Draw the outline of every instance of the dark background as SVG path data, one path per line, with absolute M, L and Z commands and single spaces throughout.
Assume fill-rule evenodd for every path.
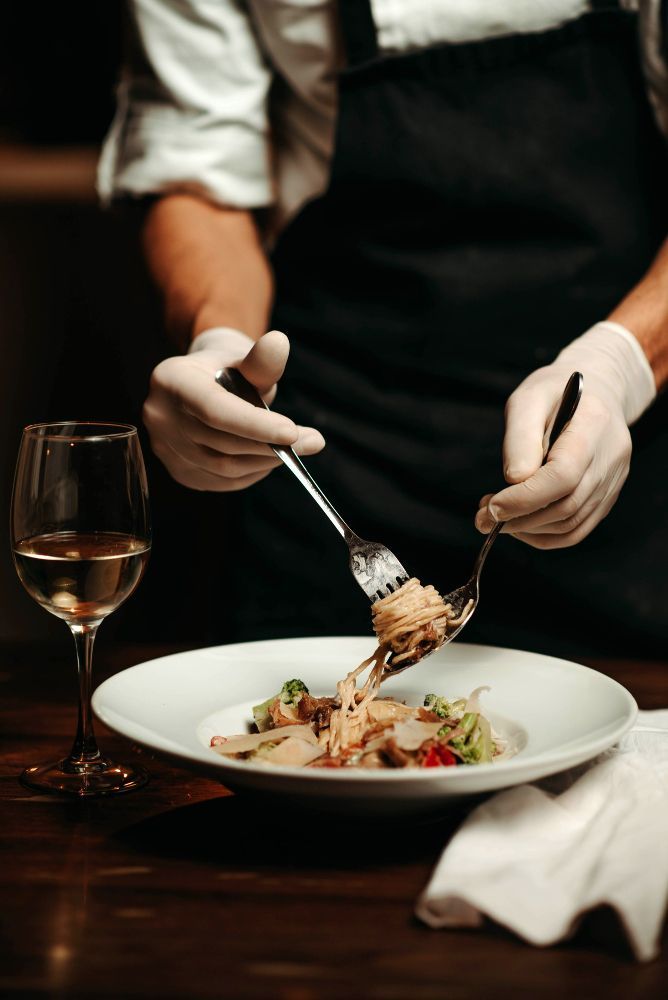
M 71 0 L 66 5 L 23 1 L 2 6 L 0 17 L 0 398 L 3 426 L 0 442 L 0 523 L 7 524 L 14 465 L 22 427 L 31 422 L 70 419 L 119 420 L 141 425 L 140 412 L 152 367 L 172 350 L 163 331 L 160 305 L 143 264 L 139 244 L 140 206 L 100 209 L 95 190 L 95 171 L 100 143 L 113 116 L 115 86 L 121 61 L 123 8 L 122 0 Z M 238 496 L 193 492 L 173 482 L 152 454 L 142 430 L 154 519 L 154 547 L 147 574 L 136 594 L 103 625 L 102 640 L 160 641 L 202 646 L 228 639 L 227 607 L 242 575 L 228 555 L 227 528 L 234 523 Z M 0 548 L 0 640 L 31 637 L 69 639 L 63 625 L 34 605 L 15 577 L 8 540 Z M 612 611 L 610 628 L 603 635 L 589 635 L 580 652 L 656 656 L 665 653 L 665 532 L 657 539 L 650 582 L 663 613 L 655 616 L 657 628 L 643 643 L 637 635 L 624 648 L 617 625 L 623 621 L 624 597 Z M 505 643 L 543 650 L 563 636 L 565 647 L 550 650 L 572 656 L 573 605 L 566 599 L 561 607 L 547 606 L 532 638 Z M 484 571 L 490 607 L 503 605 L 508 589 L 499 555 Z M 479 615 L 466 636 L 472 640 L 495 641 L 493 618 Z M 647 436 L 666 416 L 666 400 L 638 425 L 637 434 Z M 666 511 L 648 509 L 648 540 Z M 657 454 L 657 480 L 666 481 L 666 455 Z M 632 475 L 624 496 L 643 489 Z M 587 602 L 575 610 L 586 617 Z M 603 544 L 600 531 L 592 545 Z M 481 539 L 472 531 L 472 546 Z
M 24 1 L 3 6 L 0 21 L 0 393 L 3 430 L 0 440 L 0 523 L 7 525 L 14 464 L 22 427 L 27 423 L 71 418 L 139 422 L 150 369 L 171 350 L 162 328 L 159 303 L 143 266 L 138 243 L 139 208 L 102 211 L 94 190 L 97 150 L 113 115 L 115 83 L 120 65 L 123 6 L 118 0 L 48 4 Z M 103 625 L 102 639 L 185 641 L 195 646 L 225 639 L 225 563 L 222 540 L 231 500 L 213 494 L 192 494 L 169 479 L 143 439 L 154 517 L 154 548 L 146 577 L 134 597 Z M 0 557 L 0 638 L 59 636 L 68 641 L 62 624 L 39 609 L 19 586 L 7 542 L 3 544 Z

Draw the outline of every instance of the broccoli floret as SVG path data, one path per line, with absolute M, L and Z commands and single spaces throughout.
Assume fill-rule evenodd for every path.
M 450 746 L 461 754 L 463 762 L 467 764 L 474 764 L 480 762 L 480 748 L 475 744 L 473 744 L 464 737 L 457 737 L 450 742 Z
M 424 707 L 441 718 L 445 718 L 450 717 L 452 711 L 452 707 L 445 698 L 434 694 L 427 694 L 424 699 Z
M 304 683 L 298 679 L 293 679 L 285 682 L 280 692 L 272 696 L 265 701 L 252 708 L 253 717 L 258 730 L 262 733 L 273 727 L 273 721 L 269 709 L 278 700 L 285 705 L 296 706 L 303 695 L 309 693 Z
M 292 679 L 284 683 L 280 695 L 281 702 L 287 705 L 296 706 L 299 702 L 304 694 L 309 694 L 308 687 L 299 679 Z

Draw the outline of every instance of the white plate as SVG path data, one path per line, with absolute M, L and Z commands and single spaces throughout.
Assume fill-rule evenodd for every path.
M 468 695 L 476 686 L 487 685 L 492 689 L 483 696 L 483 709 L 497 731 L 508 740 L 511 754 L 488 765 L 389 771 L 300 769 L 228 760 L 209 749 L 210 736 L 248 732 L 252 706 L 278 691 L 286 678 L 301 677 L 315 695 L 333 694 L 336 681 L 372 652 L 374 639 L 367 637 L 285 639 L 198 649 L 142 663 L 107 679 L 93 694 L 93 710 L 106 725 L 138 744 L 165 755 L 198 772 L 221 780 L 226 786 L 336 802 L 367 811 L 389 808 L 398 811 L 434 806 L 451 797 L 494 790 L 540 778 L 590 759 L 614 744 L 632 726 L 638 706 L 625 688 L 605 675 L 576 663 L 537 654 L 479 645 L 453 644 L 382 685 L 385 693 L 414 705 L 421 704 L 425 693 L 432 692 L 452 698 Z

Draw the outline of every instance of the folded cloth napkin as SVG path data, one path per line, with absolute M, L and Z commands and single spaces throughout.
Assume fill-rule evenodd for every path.
M 538 783 L 509 789 L 487 800 L 470 814 L 444 851 L 416 907 L 417 916 L 433 928 L 479 926 L 486 915 L 536 945 L 549 945 L 573 933 L 583 913 L 605 903 L 617 912 L 638 961 L 656 958 L 668 897 L 668 710 L 639 712 L 637 723 L 619 745 L 589 764 Z

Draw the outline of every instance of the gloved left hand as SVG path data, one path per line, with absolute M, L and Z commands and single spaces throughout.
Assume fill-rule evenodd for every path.
M 611 510 L 628 475 L 632 444 L 628 428 L 652 402 L 657 392 L 651 367 L 636 338 L 618 323 L 601 322 L 567 346 L 551 364 L 532 373 L 511 395 L 506 406 L 506 426 L 503 448 L 504 477 L 511 486 L 482 498 L 475 525 L 486 535 L 498 521 L 505 522 L 503 531 L 541 549 L 568 547 L 582 540 Z M 546 464 L 542 465 L 549 430 L 569 376 L 576 370 L 584 374 L 583 394 L 578 409 L 550 451 Z

